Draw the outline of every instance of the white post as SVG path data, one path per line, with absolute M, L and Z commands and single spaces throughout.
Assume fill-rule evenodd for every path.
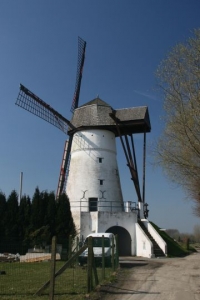
M 140 215 L 140 219 L 143 219 L 144 217 L 144 211 L 143 202 L 140 202 L 139 200 L 138 205 Z

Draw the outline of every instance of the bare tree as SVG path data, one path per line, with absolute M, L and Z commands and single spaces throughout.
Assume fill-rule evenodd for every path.
M 156 162 L 162 167 L 164 171 L 170 179 L 184 188 L 188 195 L 196 201 L 197 205 L 196 215 L 200 215 L 200 29 L 194 31 L 194 36 L 189 39 L 185 44 L 180 44 L 176 45 L 163 62 L 160 65 L 157 72 L 158 83 L 160 88 L 164 94 L 164 108 L 165 112 L 164 119 L 165 127 L 156 145 L 155 151 L 156 155 Z
M 196 242 L 200 242 L 200 225 L 195 225 L 194 228 L 193 232 L 194 238 Z
M 166 232 L 169 236 L 177 241 L 179 241 L 180 237 L 180 232 L 176 229 L 167 229 Z

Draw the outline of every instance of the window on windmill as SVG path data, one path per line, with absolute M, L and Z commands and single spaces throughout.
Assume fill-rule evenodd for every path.
M 105 181 L 103 179 L 99 179 L 100 185 L 103 185 L 103 181 Z
M 98 159 L 100 164 L 101 162 L 102 164 L 103 159 L 104 158 L 100 157 Z
M 97 201 L 98 203 L 98 198 L 89 198 L 89 212 L 97 211 L 97 206 L 98 208 Z

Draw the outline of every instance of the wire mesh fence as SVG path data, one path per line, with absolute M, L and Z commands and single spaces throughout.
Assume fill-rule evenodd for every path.
M 4 252 L 0 254 L 0 299 L 6 300 L 17 299 L 36 299 L 40 297 L 39 299 L 75 299 L 83 299 L 84 295 L 92 290 L 98 282 L 100 283 L 109 278 L 117 267 L 117 251 L 115 251 L 113 259 L 111 256 L 111 263 L 108 267 L 104 267 L 104 261 L 96 266 L 94 256 L 93 248 L 92 244 L 74 247 L 74 252 L 70 245 L 71 241 L 69 241 L 69 248 L 63 250 L 60 244 L 56 246 L 56 239 L 50 248 L 50 252 L 44 249 L 38 249 L 36 248 L 28 251 L 25 255 Z M 87 263 L 79 265 L 79 255 L 86 249 L 88 249 Z M 56 250 L 53 256 L 53 246 Z

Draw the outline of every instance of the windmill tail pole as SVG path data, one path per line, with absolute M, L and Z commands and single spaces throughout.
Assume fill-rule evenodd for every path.
M 142 200 L 143 198 L 143 203 L 145 203 L 145 183 L 146 175 L 145 177 L 146 173 L 145 175 L 146 171 L 146 132 L 144 132 L 144 136 L 143 147 L 143 193 Z

